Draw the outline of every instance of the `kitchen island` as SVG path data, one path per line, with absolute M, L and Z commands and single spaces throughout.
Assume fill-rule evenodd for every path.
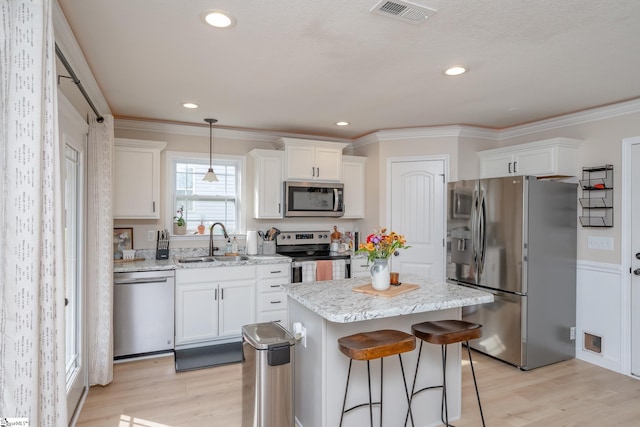
M 402 283 L 419 285 L 418 289 L 392 297 L 377 296 L 355 292 L 353 288 L 370 283 L 370 278 L 361 278 L 305 283 L 295 283 L 282 286 L 288 296 L 290 328 L 293 332 L 293 323 L 298 322 L 306 329 L 306 338 L 297 342 L 295 357 L 295 412 L 297 425 L 303 427 L 331 427 L 339 424 L 349 359 L 339 351 L 337 341 L 340 337 L 356 333 L 381 329 L 396 329 L 411 333 L 411 324 L 432 320 L 461 318 L 461 307 L 492 302 L 494 297 L 489 293 L 452 284 L 427 282 L 415 276 L 401 275 Z M 384 426 L 404 426 L 407 404 L 398 361 L 396 356 L 385 359 L 384 368 Z M 460 417 L 461 375 L 460 362 L 460 344 L 449 348 L 448 385 L 449 415 L 452 421 Z M 421 393 L 412 409 L 417 426 L 435 425 L 440 420 L 440 390 Z M 441 359 L 439 346 L 424 344 L 418 387 L 441 383 Z M 366 362 L 354 362 L 347 406 L 368 401 Z M 369 425 L 369 410 L 360 408 L 345 415 L 344 426 Z M 407 384 L 411 387 L 418 350 L 403 354 Z M 371 362 L 373 401 L 379 400 L 379 360 Z M 374 409 L 374 422 L 378 423 L 378 411 Z

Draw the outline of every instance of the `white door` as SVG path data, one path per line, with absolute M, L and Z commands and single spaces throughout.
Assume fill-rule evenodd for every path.
M 65 243 L 65 354 L 68 416 L 70 421 L 86 387 L 88 387 L 84 333 L 85 306 L 84 302 L 85 286 L 83 265 L 85 261 L 83 257 L 85 250 L 84 240 L 85 198 L 85 157 L 88 126 L 63 96 L 59 95 L 59 128 L 64 168 Z
M 631 274 L 631 295 L 632 299 L 631 312 L 631 372 L 633 375 L 640 376 L 640 258 L 640 166 L 640 140 L 631 146 L 631 165 L 636 165 L 630 169 L 631 177 L 629 181 L 631 186 L 631 257 L 632 255 L 631 267 L 633 274 Z
M 399 255 L 391 257 L 391 270 L 406 274 L 414 274 L 427 279 L 444 281 L 445 245 L 445 165 L 444 160 L 395 160 L 390 163 L 390 206 L 390 229 L 405 236 L 407 243 L 412 248 L 400 250 Z

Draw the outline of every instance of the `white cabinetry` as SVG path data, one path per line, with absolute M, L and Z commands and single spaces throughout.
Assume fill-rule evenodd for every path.
M 366 256 L 353 256 L 351 259 L 351 278 L 362 277 L 370 277 L 370 268 L 373 266 L 370 264 L 368 264 L 368 260 Z
M 577 172 L 577 151 L 582 141 L 569 138 L 555 138 L 546 140 L 478 152 L 480 160 L 480 178 L 486 178 L 515 175 L 554 176 L 575 176 Z
M 344 214 L 343 218 L 364 218 L 365 214 L 365 169 L 366 157 L 343 156 L 343 171 L 344 193 Z
M 311 180 L 326 181 L 335 181 L 340 182 L 342 179 L 342 150 L 349 144 L 291 138 L 281 138 L 278 143 L 285 148 L 285 179 L 290 180 L 300 180 L 307 181 Z
M 258 279 L 257 283 L 258 291 L 257 304 L 258 308 L 257 319 L 258 322 L 280 322 L 285 328 L 288 324 L 287 295 L 280 289 L 280 285 L 290 283 L 291 264 L 279 264 L 257 265 L 257 275 Z
M 241 337 L 241 329 L 243 325 L 255 322 L 255 266 L 233 266 L 229 267 L 183 269 L 176 270 L 176 292 L 175 323 L 176 335 L 175 340 L 176 346 L 183 345 L 190 345 L 221 340 L 232 341 Z
M 254 218 L 261 219 L 279 219 L 283 217 L 282 201 L 283 185 L 283 167 L 284 155 L 283 151 L 254 149 L 250 153 L 254 160 Z
M 114 219 L 158 219 L 160 208 L 160 153 L 166 146 L 166 142 L 125 139 L 116 138 L 114 142 L 115 146 L 114 153 L 114 180 L 113 213 Z

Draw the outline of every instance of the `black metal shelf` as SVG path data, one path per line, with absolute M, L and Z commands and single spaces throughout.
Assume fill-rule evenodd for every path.
M 583 227 L 613 227 L 613 165 L 605 165 L 594 167 L 585 167 L 582 171 L 582 178 L 579 182 L 582 189 L 583 198 L 578 199 L 582 208 L 582 216 L 579 217 L 580 222 Z

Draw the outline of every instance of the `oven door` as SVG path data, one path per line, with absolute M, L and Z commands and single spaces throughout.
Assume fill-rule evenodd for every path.
M 292 267 L 291 282 L 294 283 L 302 283 L 303 275 L 303 268 L 304 262 L 316 262 L 314 261 L 295 261 L 291 263 Z M 350 278 L 351 276 L 351 272 L 350 259 L 345 259 L 345 279 Z M 338 280 L 335 277 L 334 280 Z
M 344 204 L 343 200 L 344 192 L 344 185 L 340 183 L 325 183 L 288 181 L 284 183 L 285 205 L 285 217 L 340 217 L 344 215 Z

